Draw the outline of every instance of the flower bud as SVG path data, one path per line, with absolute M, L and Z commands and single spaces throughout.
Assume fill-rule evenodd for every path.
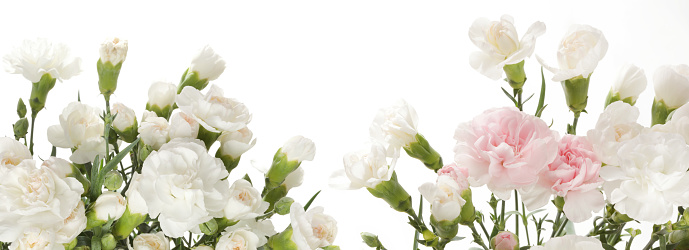
M 130 143 L 136 139 L 138 135 L 138 126 L 135 113 L 132 109 L 128 107 L 121 103 L 114 103 L 111 109 L 111 114 L 116 114 L 115 118 L 112 123 L 112 127 L 119 137 L 124 141 Z
M 514 234 L 508 231 L 504 231 L 500 232 L 490 240 L 490 243 L 491 249 L 498 250 L 518 250 L 519 248 L 519 241 L 518 237 Z
M 177 93 L 174 84 L 166 82 L 154 82 L 150 87 L 148 91 L 148 101 L 146 105 L 146 110 L 151 111 L 156 113 L 158 117 L 169 118 L 173 106 L 175 102 L 175 98 Z
M 279 200 L 278 201 L 275 205 L 274 211 L 278 214 L 281 215 L 285 215 L 290 213 L 290 207 L 294 201 L 292 198 L 288 197 L 284 197 Z
M 266 189 L 269 190 L 280 186 L 285 180 L 287 176 L 298 168 L 303 160 L 307 160 L 312 161 L 315 155 L 315 144 L 309 139 L 299 136 L 295 136 L 289 140 L 278 150 L 274 156 L 272 165 L 266 174 Z
M 379 249 L 383 247 L 377 235 L 370 233 L 366 232 L 362 232 L 361 235 L 361 236 L 363 240 L 369 247 Z
M 114 191 L 118 189 L 122 186 L 123 180 L 122 175 L 118 172 L 114 170 L 113 170 L 105 174 L 104 186 L 109 190 Z
M 375 188 L 366 188 L 374 197 L 380 198 L 384 200 L 395 210 L 401 212 L 406 212 L 412 209 L 411 202 L 411 196 L 404 189 L 399 183 L 397 179 L 396 173 L 394 173 L 389 181 L 383 181 L 376 185 Z
M 515 64 L 504 65 L 503 69 L 506 74 L 506 80 L 513 89 L 517 90 L 522 88 L 526 80 L 524 68 L 524 59 L 520 62 Z
M 99 90 L 105 97 L 107 101 L 117 88 L 117 80 L 124 60 L 125 60 L 128 49 L 128 44 L 126 40 L 121 40 L 118 38 L 107 39 L 102 45 L 101 43 L 100 52 L 100 57 L 97 63 L 97 66 L 99 78 Z
M 447 220 L 438 221 L 434 215 L 431 215 L 431 224 L 435 229 L 435 233 L 439 236 L 443 238 L 453 238 L 457 235 L 458 231 L 458 224 L 457 224 L 454 219 L 453 221 Z
M 611 89 L 606 99 L 605 106 L 606 107 L 613 102 L 621 100 L 633 106 L 641 93 L 645 90 L 647 83 L 646 75 L 642 69 L 632 64 L 626 64 L 621 69 L 616 80 Z
M 689 102 L 689 66 L 683 64 L 678 65 L 665 65 L 658 68 L 654 74 L 654 84 L 655 96 L 652 108 L 652 125 L 661 124 L 665 124 L 668 116 L 671 112 L 688 102 Z
M 101 249 L 106 250 L 112 250 L 116 248 L 117 242 L 112 234 L 108 233 L 101 238 Z
M 212 219 L 199 225 L 200 230 L 203 234 L 210 235 L 215 235 L 218 231 L 218 224 L 215 219 Z
M 109 219 L 115 220 L 119 219 L 123 214 L 126 208 L 126 200 L 121 194 L 116 192 L 106 191 L 97 198 L 93 207 L 86 213 L 87 217 L 87 230 L 96 227 L 100 226 L 106 223 Z
M 20 118 L 24 118 L 26 116 L 27 110 L 26 106 L 21 98 L 20 98 L 17 105 L 17 113 L 19 117 Z
M 203 90 L 207 86 L 208 82 L 217 79 L 222 74 L 225 69 L 225 62 L 211 47 L 207 45 L 199 51 L 199 53 L 193 58 L 190 66 L 183 75 L 179 85 L 177 93 L 180 93 L 185 86 L 191 86 L 199 90 Z
M 566 103 L 570 110 L 574 113 L 575 117 L 579 116 L 581 112 L 584 112 L 587 105 L 588 95 L 589 82 L 590 78 L 584 78 L 579 76 L 561 82 L 565 95 Z
M 19 140 L 21 138 L 25 138 L 28 132 L 28 130 L 29 124 L 27 118 L 20 118 L 14 125 L 13 123 L 13 128 L 15 139 L 15 140 Z
M 49 73 L 43 74 L 39 81 L 32 84 L 32 90 L 30 96 L 29 103 L 29 107 L 30 105 L 32 111 L 32 115 L 37 113 L 44 108 L 48 93 L 54 86 L 57 79 L 52 77 Z
M 238 165 L 241 156 L 255 145 L 256 139 L 252 140 L 253 134 L 247 127 L 245 127 L 237 131 L 231 132 L 222 132 L 219 138 L 221 144 L 216 154 L 216 158 L 220 158 L 223 162 L 229 173 Z
M 145 160 L 152 151 L 154 151 L 152 147 L 150 145 L 140 144 L 139 145 L 138 150 L 138 154 L 140 162 L 144 162 Z
M 443 167 L 443 163 L 442 158 L 429 144 L 427 140 L 418 132 L 415 136 L 415 141 L 413 141 L 407 146 L 402 147 L 407 153 L 411 157 L 420 160 L 428 168 L 436 172 Z

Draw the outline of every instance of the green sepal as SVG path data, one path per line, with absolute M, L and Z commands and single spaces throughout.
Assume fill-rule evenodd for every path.
M 293 233 L 293 229 L 290 225 L 286 230 L 278 234 L 274 235 L 269 238 L 267 243 L 268 249 L 277 250 L 298 250 L 297 246 L 291 239 Z
M 138 123 L 135 119 L 133 124 L 122 131 L 112 126 L 113 131 L 119 136 L 119 138 L 128 143 L 132 143 L 138 136 Z
M 102 250 L 112 250 L 116 248 L 117 242 L 112 234 L 108 233 L 101 237 L 101 246 Z
M 287 195 L 287 190 L 285 185 L 281 185 L 280 187 L 274 188 L 269 191 L 264 195 L 263 196 L 263 200 L 269 203 L 270 205 L 268 209 L 265 211 L 272 211 L 274 208 L 275 203 Z
M 459 226 L 458 222 L 460 217 L 459 215 L 457 219 L 450 221 L 451 220 L 447 220 L 437 221 L 437 220 L 432 214 L 431 217 L 431 224 L 435 230 L 435 232 L 439 237 L 447 239 L 451 239 L 457 236 Z
M 340 250 L 340 247 L 335 245 L 329 245 L 331 246 L 322 247 L 322 249 L 327 250 Z
M 122 66 L 122 62 L 118 63 L 117 65 L 113 65 L 111 61 L 104 63 L 99 59 L 97 63 L 97 69 L 99 78 L 99 82 L 98 82 L 100 93 L 103 94 L 106 100 L 109 100 L 110 95 L 114 93 L 117 87 L 117 83 L 120 70 Z
M 467 189 L 461 192 L 460 196 L 465 200 L 465 204 L 462 207 L 460 212 L 460 216 L 458 218 L 458 222 L 459 224 L 468 226 L 469 225 L 473 225 L 474 221 L 476 218 L 476 213 L 475 208 L 473 204 L 472 197 L 472 193 L 471 189 Z
M 19 117 L 19 118 L 23 118 L 26 116 L 27 110 L 26 106 L 22 99 L 20 97 L 17 104 L 17 113 Z
M 266 192 L 279 186 L 283 183 L 287 176 L 294 171 L 300 166 L 301 162 L 295 160 L 293 161 L 288 161 L 287 155 L 282 152 L 280 147 L 274 156 L 272 164 L 269 170 L 266 174 L 264 190 L 262 194 L 265 194 Z
M 219 148 L 215 155 L 215 157 L 221 159 L 228 173 L 231 173 L 233 169 L 235 169 L 238 165 L 240 161 L 241 157 L 241 156 L 237 158 L 236 159 L 231 156 L 227 155 L 222 155 L 220 150 Z
M 428 168 L 436 172 L 443 167 L 442 157 L 440 156 L 438 152 L 433 149 L 425 138 L 418 132 L 415 136 L 415 141 L 403 147 L 404 151 L 411 157 L 419 160 Z
M 513 89 L 522 89 L 523 86 L 527 78 L 526 78 L 524 69 L 524 65 L 525 61 L 523 59 L 521 62 L 514 64 L 506 65 L 502 68 L 506 74 L 506 80 Z
M 38 82 L 32 83 L 32 89 L 29 101 L 29 104 L 32 110 L 32 115 L 34 115 L 44 108 L 48 93 L 55 85 L 57 79 L 51 77 L 49 73 L 45 73 Z
M 13 125 L 13 129 L 15 140 L 18 140 L 22 138 L 25 138 L 28 133 L 29 124 L 28 119 L 24 117 L 25 118 L 21 118 L 14 124 Z
M 608 94 L 605 101 L 605 105 L 604 108 L 613 103 L 617 101 L 622 101 L 629 104 L 629 105 L 633 106 L 635 105 L 635 101 L 631 98 L 633 97 L 629 97 L 622 99 L 619 93 L 613 93 L 611 88 Z
M 218 231 L 219 226 L 216 220 L 214 219 L 210 219 L 210 220 L 199 225 L 199 228 L 202 233 L 208 235 L 215 235 Z
M 181 93 L 184 87 L 189 86 L 191 86 L 199 90 L 203 90 L 208 84 L 209 80 L 207 79 L 199 79 L 199 74 L 195 71 L 189 72 L 188 68 L 184 73 L 182 77 L 178 86 L 178 89 L 177 94 Z
M 221 134 L 221 132 L 213 132 L 208 130 L 203 126 L 199 126 L 199 128 L 197 138 L 203 141 L 206 147 L 206 149 L 209 149 L 212 145 L 218 138 Z
M 166 118 L 164 119 L 169 120 L 173 107 L 170 105 L 163 107 L 162 108 L 157 105 L 152 105 L 149 103 L 147 103 L 146 106 L 146 110 L 149 111 L 156 113 L 156 116 Z
M 587 105 L 590 76 L 587 78 L 583 78 L 582 76 L 578 76 L 561 82 L 565 95 L 567 105 L 572 112 L 578 117 L 580 113 L 584 111 Z
M 654 100 L 652 106 L 652 124 L 651 126 L 658 124 L 665 124 L 671 112 L 675 110 L 676 108 L 674 109 L 667 106 L 663 100 L 658 100 L 654 98 Z
M 384 181 L 375 186 L 375 188 L 366 188 L 374 197 L 380 198 L 384 200 L 395 210 L 401 212 L 406 212 L 413 209 L 411 197 L 404 189 L 399 183 L 397 179 L 396 173 L 393 172 L 392 178 L 388 181 Z
M 117 240 L 123 240 L 127 238 L 132 232 L 135 228 L 146 220 L 147 214 L 135 214 L 131 213 L 128 207 L 125 210 L 125 211 L 121 217 L 115 223 L 113 228 L 112 233 Z

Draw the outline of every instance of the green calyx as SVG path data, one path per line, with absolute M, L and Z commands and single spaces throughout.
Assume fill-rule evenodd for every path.
M 606 107 L 612 103 L 613 103 L 617 101 L 622 101 L 631 105 L 632 106 L 634 106 L 636 101 L 631 97 L 629 97 L 622 99 L 619 93 L 613 93 L 611 89 L 606 98 L 605 103 L 605 107 Z
M 119 137 L 119 138 L 128 143 L 132 143 L 138 136 L 138 122 L 134 119 L 134 124 L 128 127 L 123 130 L 119 130 L 119 129 L 113 126 L 112 128 Z
M 300 166 L 301 162 L 297 161 L 288 161 L 287 155 L 282 152 L 282 148 L 280 148 L 274 156 L 273 161 L 268 173 L 266 173 L 264 194 L 266 190 L 271 190 L 280 186 L 285 180 L 288 175 L 294 171 Z
M 577 118 L 581 112 L 585 112 L 585 109 L 587 105 L 589 83 L 590 77 L 584 79 L 581 75 L 561 82 L 565 95 L 566 102 L 569 108 L 575 115 Z
M 676 110 L 676 108 L 671 108 L 667 106 L 663 100 L 658 100 L 654 98 L 653 104 L 652 107 L 652 124 L 651 126 L 658 124 L 665 124 L 667 121 L 669 116 L 672 111 Z
M 415 141 L 403 147 L 404 151 L 411 157 L 419 160 L 428 168 L 436 172 L 443 167 L 442 157 L 440 156 L 438 152 L 433 149 L 425 138 L 418 132 L 415 136 Z
M 163 107 L 162 108 L 157 105 L 152 105 L 148 103 L 146 105 L 146 110 L 156 113 L 156 114 L 158 117 L 162 117 L 166 119 L 169 119 L 173 109 L 174 108 L 170 105 Z
M 503 69 L 506 75 L 506 80 L 513 89 L 521 89 L 523 86 L 527 78 L 526 77 L 524 69 L 524 59 L 520 62 L 515 64 L 505 65 Z
M 384 181 L 375 186 L 375 188 L 366 188 L 374 197 L 380 198 L 384 200 L 395 210 L 401 212 L 406 212 L 413 209 L 412 206 L 411 196 L 408 194 L 400 184 L 397 179 L 396 173 L 394 173 L 389 181 Z
M 268 249 L 277 250 L 298 250 L 297 246 L 291 239 L 293 232 L 291 225 L 284 231 L 278 234 L 272 236 L 268 239 L 268 243 L 266 245 Z
M 473 204 L 472 197 L 472 193 L 471 189 L 467 189 L 461 192 L 460 196 L 466 201 L 465 203 L 462 207 L 460 212 L 460 216 L 458 218 L 458 223 L 462 225 L 473 225 L 474 221 L 476 217 L 476 213 L 475 208 Z
M 177 93 L 180 94 L 184 87 L 189 86 L 191 86 L 199 90 L 202 90 L 208 85 L 209 81 L 206 77 L 206 79 L 200 79 L 199 76 L 198 72 L 194 71 L 190 72 L 188 68 L 183 75 L 178 86 L 178 90 Z
M 131 213 L 128 207 L 127 207 L 121 218 L 116 221 L 113 228 L 112 233 L 117 240 L 122 240 L 127 238 L 137 226 L 144 222 L 147 216 L 146 214 L 135 214 Z
M 234 158 L 231 156 L 222 154 L 222 147 L 217 150 L 215 157 L 221 159 L 228 173 L 231 173 L 233 169 L 235 169 L 238 165 L 240 161 L 241 157 Z
M 32 110 L 32 115 L 34 115 L 44 108 L 48 93 L 55 85 L 56 79 L 51 77 L 50 74 L 45 73 L 38 82 L 32 83 L 32 90 L 30 95 L 29 104 Z
M 104 63 L 99 59 L 97 63 L 97 69 L 99 77 L 99 81 L 98 83 L 100 92 L 104 95 L 106 100 L 109 100 L 109 98 L 115 91 L 117 87 L 117 83 L 120 70 L 122 66 L 122 62 L 118 63 L 117 65 L 113 65 L 110 61 Z
M 218 138 L 221 134 L 221 132 L 214 132 L 210 131 L 203 126 L 201 124 L 199 127 L 197 138 L 203 141 L 206 147 L 206 149 L 209 149 L 212 145 Z

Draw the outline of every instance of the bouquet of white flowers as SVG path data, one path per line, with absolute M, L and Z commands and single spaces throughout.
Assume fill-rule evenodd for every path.
M 121 103 L 110 104 L 110 97 L 117 90 L 118 77 L 127 56 L 128 41 L 116 38 L 106 40 L 101 46 L 97 64 L 99 89 L 104 98 L 105 111 L 77 100 L 65 107 L 56 124 L 48 128 L 47 139 L 53 146 L 51 155 L 40 163 L 34 149 L 34 139 L 46 139 L 36 135 L 34 128 L 36 117 L 45 107 L 50 91 L 58 81 L 66 80 L 80 73 L 80 59 L 70 59 L 67 45 L 45 39 L 27 40 L 3 59 L 12 73 L 21 74 L 33 84 L 29 102 L 31 122 L 26 118 L 28 109 L 20 97 L 17 107 L 18 121 L 13 125 L 15 138 L 0 137 L 0 239 L 3 249 L 168 249 L 214 248 L 221 249 L 340 249 L 332 244 L 337 233 L 337 222 L 320 207 L 309 207 L 319 192 L 303 205 L 286 196 L 290 189 L 301 184 L 304 172 L 300 167 L 302 162 L 314 160 L 315 146 L 311 140 L 300 136 L 291 137 L 277 152 L 266 174 L 262 192 L 254 186 L 250 178 L 228 179 L 229 173 L 237 167 L 242 155 L 255 145 L 252 132 L 247 126 L 253 116 L 241 101 L 225 96 L 222 89 L 216 85 L 207 86 L 225 70 L 225 61 L 207 45 L 195 57 L 177 85 L 164 82 L 153 83 L 148 92 L 149 100 L 139 120 L 134 110 Z M 279 233 L 275 230 L 270 218 L 275 215 L 289 215 L 291 224 Z M 56 148 L 71 149 L 71 155 L 58 156 Z

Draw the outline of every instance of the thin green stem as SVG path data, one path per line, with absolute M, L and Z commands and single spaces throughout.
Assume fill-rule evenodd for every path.
M 38 111 L 36 111 L 32 110 L 31 121 L 31 130 L 29 152 L 30 150 L 31 155 L 34 155 L 33 147 L 34 145 L 34 135 L 35 121 Z
M 578 113 L 577 115 L 576 113 L 574 116 L 573 122 L 571 126 L 571 131 L 567 131 L 571 134 L 574 135 L 576 135 L 576 130 L 579 117 Z
M 659 239 L 658 235 L 657 235 L 654 233 L 649 241 L 643 249 L 644 250 L 650 250 L 655 242 Z
M 503 199 L 501 202 L 501 213 L 499 225 L 499 231 L 500 231 L 504 230 L 505 222 L 505 202 Z
M 566 225 L 569 221 L 567 217 L 566 216 L 562 223 L 559 227 L 556 234 L 555 233 L 556 237 L 559 237 L 566 226 Z
M 414 236 L 413 246 L 413 250 L 419 249 L 418 248 L 418 243 L 419 235 L 419 231 L 415 231 Z M 421 217 L 422 213 L 423 205 L 423 198 L 424 197 L 420 196 L 419 203 L 419 208 L 418 217 Z
M 519 202 L 518 193 L 516 189 L 514 190 L 515 200 L 515 211 L 518 212 L 519 212 Z M 518 238 L 519 236 L 519 216 L 515 216 L 515 234 Z M 518 95 L 521 97 L 521 94 Z M 520 102 L 521 104 L 521 101 Z
M 468 226 L 469 226 L 473 233 L 474 237 L 474 241 L 481 246 L 484 250 L 488 250 L 488 248 L 483 241 L 480 236 L 480 235 L 475 228 L 473 224 L 469 224 Z
M 554 224 L 553 231 L 551 234 L 551 238 L 555 237 L 556 232 L 560 225 L 560 220 L 562 213 L 561 211 L 558 211 Z
M 110 155 L 109 148 L 110 144 L 109 141 L 109 137 L 110 127 L 112 126 L 111 119 L 109 97 L 105 97 L 106 110 L 105 125 L 105 129 L 104 133 L 106 144 L 106 163 L 110 161 Z
M 477 220 L 479 224 L 486 236 L 486 237 L 490 237 L 490 235 L 487 231 L 486 227 L 484 225 L 482 220 L 479 221 Z
M 528 226 L 528 218 L 524 217 L 523 220 L 526 234 L 527 244 L 530 245 L 529 233 Z M 526 215 L 526 211 L 524 203 L 522 201 L 522 210 Z
M 622 231 L 626 223 L 621 223 L 623 224 L 618 225 L 615 231 L 612 236 L 608 241 L 608 244 L 612 246 L 614 246 L 618 243 L 621 236 Z

